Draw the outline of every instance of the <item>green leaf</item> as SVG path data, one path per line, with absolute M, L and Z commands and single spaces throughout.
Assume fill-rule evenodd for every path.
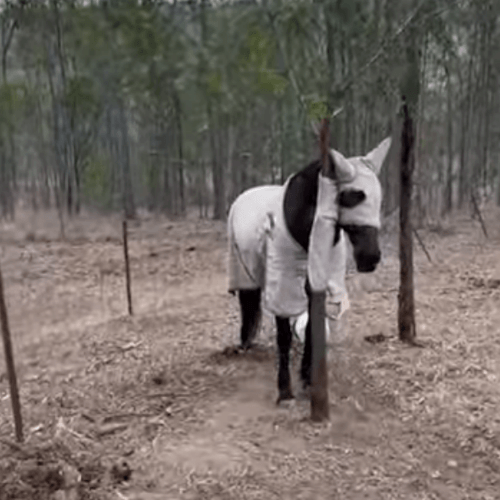
M 326 100 L 310 100 L 307 105 L 308 113 L 308 117 L 310 120 L 319 121 L 324 118 L 328 115 L 328 108 Z

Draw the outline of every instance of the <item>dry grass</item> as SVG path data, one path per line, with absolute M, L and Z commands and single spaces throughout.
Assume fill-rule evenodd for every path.
M 499 212 L 491 206 L 486 213 L 491 240 L 486 242 L 477 223 L 458 215 L 440 229 L 421 233 L 434 260 L 431 265 L 416 247 L 417 334 L 424 344 L 422 350 L 403 346 L 396 339 L 398 269 L 396 240 L 388 235 L 384 242 L 384 263 L 375 275 L 348 275 L 351 309 L 346 315 L 347 336 L 338 338 L 329 351 L 331 422 L 315 426 L 308 421 L 309 405 L 303 398 L 281 408 L 275 407 L 276 377 L 272 319 L 265 318 L 261 348 L 245 356 L 222 355 L 223 348 L 235 341 L 239 322 L 237 300 L 225 293 L 225 226 L 211 222 L 145 219 L 131 227 L 130 246 L 135 317 L 127 317 L 118 219 L 85 216 L 67 226 L 68 241 L 58 239 L 57 219 L 46 213 L 3 227 L 0 258 L 5 279 L 19 375 L 27 440 L 22 452 L 5 443 L 13 434 L 6 378 L 0 361 L 0 500 L 54 495 L 41 472 L 63 462 L 82 472 L 78 498 L 185 499 L 329 498 L 350 499 L 494 499 L 499 489 L 500 419 L 498 415 L 500 360 L 500 235 L 495 225 Z M 113 466 L 123 458 L 132 466 L 132 477 L 125 482 L 114 479 Z M 363 337 L 379 334 L 380 343 L 368 343 Z M 39 481 L 25 482 L 26 472 Z M 294 376 L 300 361 L 296 350 Z

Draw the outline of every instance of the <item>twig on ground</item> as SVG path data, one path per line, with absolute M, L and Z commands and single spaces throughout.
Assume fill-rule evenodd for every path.
M 153 413 L 136 413 L 130 412 L 132 413 L 120 413 L 109 415 L 103 418 L 102 423 L 104 424 L 112 422 L 114 420 L 118 420 L 132 418 L 147 418 L 154 417 L 157 415 Z
M 138 341 L 136 342 L 131 342 L 122 346 L 120 346 L 120 349 L 123 351 L 127 351 L 133 349 L 142 345 L 143 343 L 143 341 Z
M 423 241 L 415 228 L 413 228 L 413 231 L 415 235 L 417 240 L 425 254 L 430 263 L 432 263 L 432 261 L 431 257 L 424 244 Z
M 61 432 L 64 431 L 71 435 L 72 436 L 83 442 L 85 441 L 88 442 L 94 442 L 89 438 L 77 432 L 70 428 L 66 425 L 61 417 L 58 421 L 56 425 L 56 437 L 60 436 Z
M 95 431 L 98 437 L 102 437 L 111 434 L 125 430 L 128 428 L 128 424 L 123 423 L 119 423 L 111 424 L 113 423 L 109 423 L 103 425 Z
M 25 447 L 17 443 L 16 443 L 4 438 L 0 438 L 0 444 L 4 444 L 4 445 L 9 447 L 13 450 L 21 454 L 26 458 L 30 458 L 32 455 L 29 451 L 25 449 Z

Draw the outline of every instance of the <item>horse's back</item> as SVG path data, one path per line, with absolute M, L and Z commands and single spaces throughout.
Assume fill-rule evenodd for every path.
M 230 208 L 228 220 L 229 268 L 229 291 L 263 288 L 265 274 L 265 235 L 268 213 L 275 210 L 283 191 L 283 186 L 273 185 L 266 185 L 249 189 L 238 196 Z

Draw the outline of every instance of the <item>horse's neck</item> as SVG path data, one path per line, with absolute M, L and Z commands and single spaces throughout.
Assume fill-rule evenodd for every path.
M 321 165 L 320 161 L 315 161 L 293 176 L 288 183 L 284 198 L 284 216 L 287 227 L 292 237 L 307 251 L 316 209 L 318 182 L 318 176 L 321 169 Z

